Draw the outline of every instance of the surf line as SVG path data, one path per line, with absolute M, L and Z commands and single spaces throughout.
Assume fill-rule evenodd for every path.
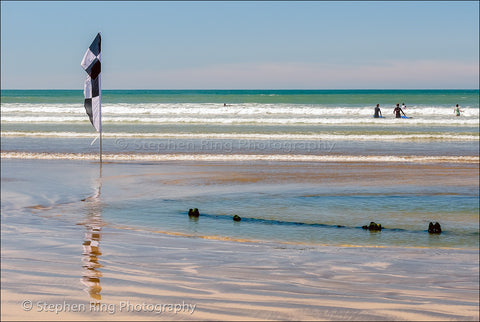
M 479 156 L 418 156 L 414 155 L 392 156 L 335 155 L 311 155 L 297 154 L 293 155 L 273 154 L 257 154 L 253 155 L 247 154 L 186 154 L 103 154 L 103 161 L 183 161 L 224 161 L 228 162 L 233 161 L 270 161 L 293 162 L 395 162 L 434 163 L 479 163 Z M 50 160 L 96 160 L 99 155 L 86 153 L 66 153 L 62 152 L 58 153 L 38 152 L 1 151 L 1 157 L 5 159 L 27 159 Z

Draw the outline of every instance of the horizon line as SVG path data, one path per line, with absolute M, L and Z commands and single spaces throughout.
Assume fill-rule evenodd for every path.
M 290 91 L 310 91 L 333 90 L 381 90 L 379 91 L 388 90 L 476 90 L 480 90 L 480 88 L 229 88 L 231 89 L 223 88 L 224 89 L 216 88 L 149 88 L 106 88 L 101 91 L 120 90 L 132 91 L 135 90 L 146 90 L 159 91 L 163 90 L 168 91 Z M 0 91 L 9 90 L 58 90 L 79 91 L 83 91 L 83 89 L 77 88 L 72 88 L 68 89 L 64 88 L 1 88 Z

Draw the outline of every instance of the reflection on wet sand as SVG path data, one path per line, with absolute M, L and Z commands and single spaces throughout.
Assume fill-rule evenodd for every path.
M 83 244 L 82 263 L 83 270 L 82 283 L 88 288 L 84 290 L 87 291 L 92 299 L 99 301 L 102 299 L 100 293 L 101 291 L 100 278 L 103 274 L 99 270 L 102 266 L 99 262 L 99 258 L 102 254 L 100 250 L 101 230 L 101 221 L 100 214 L 90 213 L 85 224 L 86 230 Z
M 90 295 L 91 299 L 97 302 L 101 300 L 101 291 L 100 278 L 103 275 L 99 269 L 103 266 L 99 261 L 99 258 L 102 254 L 100 250 L 101 228 L 103 224 L 101 216 L 102 207 L 100 198 L 101 186 L 101 173 L 98 188 L 95 194 L 88 198 L 84 199 L 88 212 L 86 219 L 84 223 L 85 229 L 85 237 L 83 243 L 82 261 L 83 273 L 81 281 L 86 287 L 84 290 Z

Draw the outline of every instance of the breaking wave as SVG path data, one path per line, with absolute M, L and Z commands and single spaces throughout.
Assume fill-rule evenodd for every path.
M 376 156 L 338 155 L 315 155 L 279 154 L 274 155 L 270 154 L 170 154 L 103 154 L 103 161 L 230 161 L 270 161 L 313 162 L 402 162 L 425 163 L 479 163 L 479 156 L 412 156 L 408 155 L 404 156 Z M 2 151 L 1 157 L 11 159 L 31 159 L 54 160 L 86 160 L 95 161 L 99 159 L 98 154 L 86 153 L 56 153 L 14 152 Z

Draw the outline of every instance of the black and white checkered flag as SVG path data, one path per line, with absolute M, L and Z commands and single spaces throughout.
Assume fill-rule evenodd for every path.
M 91 122 L 97 131 L 101 133 L 101 56 L 101 36 L 99 32 L 86 52 L 81 63 L 81 65 L 88 75 L 84 87 L 85 100 L 84 105 Z

